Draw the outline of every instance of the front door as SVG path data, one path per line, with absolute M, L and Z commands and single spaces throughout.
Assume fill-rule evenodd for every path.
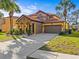
M 34 23 L 32 23 L 32 32 L 34 35 Z

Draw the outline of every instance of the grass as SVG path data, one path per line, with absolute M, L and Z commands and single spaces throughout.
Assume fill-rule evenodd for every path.
M 50 51 L 57 52 L 70 54 L 79 55 L 79 32 L 73 32 L 73 33 L 69 35 L 65 35 L 59 36 L 53 39 L 46 45 L 41 48 L 39 48 L 45 50 Z
M 11 36 L 7 36 L 5 33 L 1 32 L 0 33 L 0 41 L 5 41 L 13 39 L 12 38 Z
M 0 32 L 0 42 L 1 42 L 14 39 L 23 37 L 18 35 L 14 36 L 16 35 L 13 36 L 9 35 L 9 37 L 6 33 Z

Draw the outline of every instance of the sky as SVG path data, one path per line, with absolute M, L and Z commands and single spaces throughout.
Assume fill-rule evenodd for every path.
M 58 4 L 60 1 L 61 0 L 16 0 L 17 5 L 20 7 L 21 13 L 17 14 L 18 13 L 14 13 L 14 16 L 21 16 L 23 14 L 27 15 L 32 14 L 38 11 L 39 10 L 41 10 L 48 13 L 52 13 L 55 14 L 56 12 L 55 8 Z M 70 0 L 76 5 L 76 9 L 78 9 L 79 7 L 79 0 Z M 4 16 L 8 16 L 8 12 L 3 11 L 5 10 L 0 10 L 0 11 L 4 13 Z

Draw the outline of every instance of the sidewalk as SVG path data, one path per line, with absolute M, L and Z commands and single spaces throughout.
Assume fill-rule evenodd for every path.
M 39 59 L 79 59 L 79 56 L 77 55 L 72 55 L 60 53 L 47 51 L 41 50 L 37 50 L 36 52 L 29 56 L 29 57 Z

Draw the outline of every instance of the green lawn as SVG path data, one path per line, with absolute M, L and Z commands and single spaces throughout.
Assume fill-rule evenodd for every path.
M 79 55 L 79 32 L 73 32 L 73 34 L 69 35 L 65 35 L 59 36 L 53 39 L 46 45 L 41 48 L 41 49 L 55 52 L 65 53 L 70 54 Z
M 0 42 L 1 42 L 14 39 L 19 38 L 23 37 L 21 36 L 17 36 L 19 35 L 14 36 L 16 35 L 13 36 L 9 35 L 9 37 L 6 33 L 0 32 Z

